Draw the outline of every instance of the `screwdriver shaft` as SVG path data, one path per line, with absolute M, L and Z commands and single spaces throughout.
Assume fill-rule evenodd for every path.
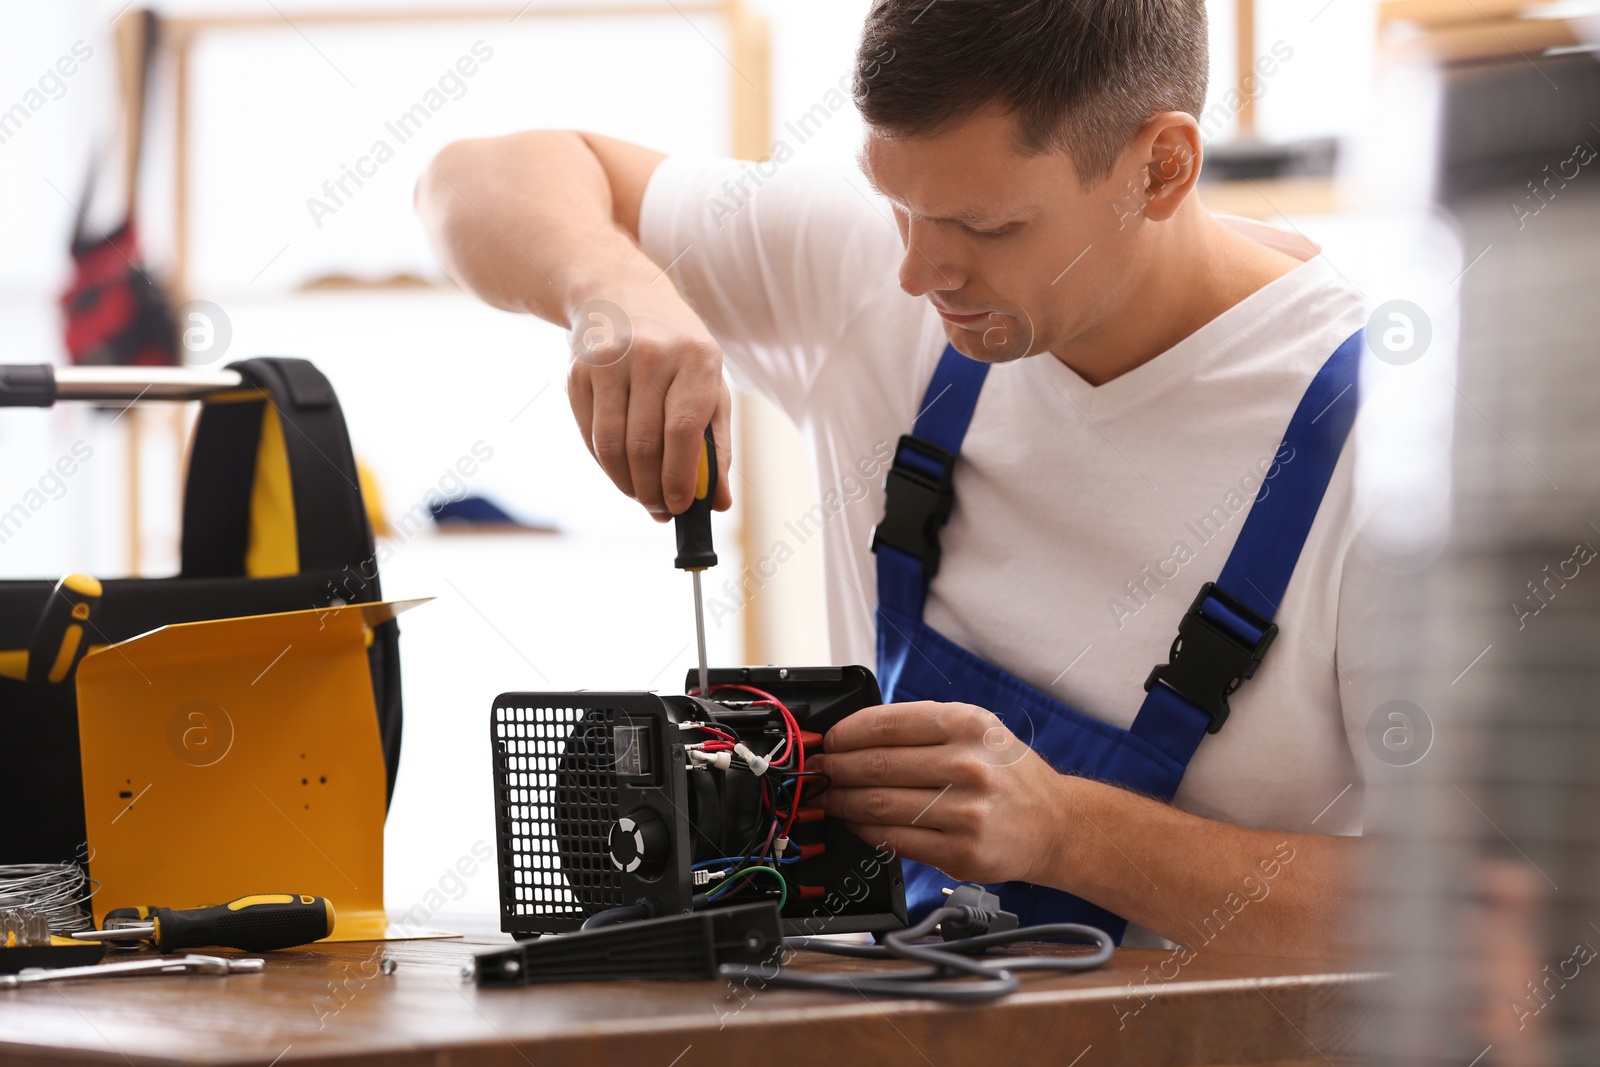
M 708 662 L 703 607 L 701 572 L 697 570 L 691 572 L 693 578 L 694 600 L 698 653 L 699 689 L 702 696 L 706 695 L 709 689 L 708 678 Z
M 101 930 L 90 929 L 70 934 L 73 939 L 84 941 L 131 941 L 148 940 L 155 936 L 156 930 L 153 924 L 129 924 Z

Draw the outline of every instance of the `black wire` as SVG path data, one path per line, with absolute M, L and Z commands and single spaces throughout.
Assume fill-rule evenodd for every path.
M 650 909 L 641 903 L 610 908 L 595 913 L 587 918 L 580 927 L 581 932 L 623 922 L 650 918 Z
M 758 966 L 734 964 L 719 965 L 718 974 L 726 978 L 757 978 L 778 986 L 918 997 L 927 999 L 956 1002 L 975 1002 L 993 1000 L 1015 991 L 1019 984 L 1014 974 L 968 958 L 926 947 L 907 944 L 910 940 L 926 936 L 942 920 L 962 917 L 965 913 L 957 908 L 939 908 L 910 929 L 892 934 L 886 941 L 899 956 L 933 964 L 930 968 L 899 974 L 864 975 L 852 974 L 805 974 L 781 969 L 770 977 L 762 974 Z M 978 981 L 950 983 L 940 979 L 954 971 L 974 976 Z
M 717 971 L 723 978 L 753 978 L 772 985 L 972 1003 L 993 1000 L 1015 991 L 1019 984 L 1014 972 L 1026 970 L 1085 971 L 1104 965 L 1115 951 L 1111 936 L 1094 927 L 1069 923 L 1045 924 L 954 940 L 938 945 L 912 944 L 946 919 L 967 918 L 967 908 L 938 908 L 913 928 L 889 934 L 882 945 L 843 943 L 807 937 L 786 938 L 784 945 L 861 958 L 897 958 L 929 963 L 930 967 L 887 974 L 810 974 L 781 970 L 770 976 L 754 965 L 724 964 Z M 960 954 L 1024 940 L 1036 940 L 1068 937 L 1097 943 L 1098 950 L 1088 956 L 1003 958 L 987 964 Z M 953 982 L 945 980 L 960 974 L 974 975 L 979 981 Z
M 804 771 L 785 776 L 789 778 L 814 777 L 824 779 L 821 788 L 813 791 L 808 790 L 805 795 L 808 800 L 813 800 L 820 797 L 828 791 L 832 783 L 831 777 L 824 772 Z M 780 820 L 786 820 L 789 814 L 788 810 L 779 810 L 774 802 L 773 808 L 774 816 Z M 791 806 L 794 802 L 792 791 L 788 799 Z M 786 787 L 790 784 L 786 781 L 780 788 Z
M 968 957 L 946 951 L 935 946 L 914 943 L 917 939 L 928 936 L 939 924 L 948 919 L 964 919 L 967 915 L 966 909 L 954 907 L 942 907 L 936 909 L 911 928 L 888 935 L 885 940 L 885 947 L 898 957 L 907 958 L 990 979 L 1005 978 L 1010 979 L 1011 987 L 1007 992 L 1014 990 L 1016 982 L 1004 970 Z
M 973 953 L 1021 941 L 1069 940 L 1100 945 L 1099 952 L 1109 957 L 1109 937 L 1097 927 L 1068 923 L 1043 924 L 946 941 L 940 947 L 943 951 Z M 836 941 L 812 936 L 785 937 L 785 946 L 856 958 L 896 958 L 886 945 Z M 1068 960 L 1072 965 L 1058 968 L 1064 970 L 1085 970 L 1098 965 L 1099 961 L 1084 966 L 1084 961 L 1094 961 L 1096 956 L 1084 957 L 1014 957 L 1005 959 L 1005 966 L 1012 967 L 1024 960 Z
M 740 861 L 725 877 L 724 881 L 735 876 L 741 871 L 751 866 L 761 865 L 765 858 L 752 856 L 752 851 L 761 840 L 769 828 L 767 816 L 770 814 L 773 821 L 777 818 L 775 810 L 764 795 L 759 794 L 758 807 L 755 833 L 742 849 L 732 855 L 739 857 Z M 732 896 L 741 889 L 730 890 L 727 896 Z

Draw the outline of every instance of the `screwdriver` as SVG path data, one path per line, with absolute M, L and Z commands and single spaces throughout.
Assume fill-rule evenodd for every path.
M 313 895 L 264 894 L 241 897 L 226 904 L 193 909 L 139 908 L 137 913 L 148 922 L 105 929 L 84 931 L 70 935 L 77 940 L 151 942 L 160 953 L 170 953 L 196 947 L 225 947 L 257 952 L 308 944 L 332 934 L 335 922 L 334 909 L 327 899 Z
M 716 455 L 712 428 L 709 424 L 705 430 L 699 462 L 694 500 L 686 510 L 674 518 L 678 553 L 674 566 L 692 573 L 698 654 L 700 692 L 704 694 L 708 688 L 708 672 L 701 571 L 718 563 L 712 540 L 711 516 L 718 479 Z
M 27 681 L 34 684 L 60 684 L 68 678 L 89 647 L 84 627 L 92 624 L 91 617 L 97 611 L 103 590 L 100 582 L 92 576 L 74 573 L 65 576 L 56 584 L 35 627 L 28 654 Z

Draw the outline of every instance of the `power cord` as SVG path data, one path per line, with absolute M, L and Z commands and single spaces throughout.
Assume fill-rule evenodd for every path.
M 580 930 L 587 931 L 619 923 L 652 918 L 651 909 L 642 903 L 615 907 L 600 911 L 588 917 L 580 926 Z
M 928 967 L 883 974 L 842 973 L 812 974 L 745 964 L 721 964 L 717 974 L 727 979 L 752 979 L 771 986 L 919 998 L 945 1002 L 972 1003 L 992 1001 L 1016 991 L 1020 984 L 1015 972 L 1044 970 L 1078 972 L 1099 968 L 1111 959 L 1116 945 L 1108 933 L 1095 927 L 1071 922 L 1019 927 L 1017 915 L 1000 910 L 998 897 L 977 885 L 964 885 L 950 893 L 950 903 L 935 910 L 912 928 L 891 933 L 878 945 L 834 941 L 816 937 L 789 937 L 784 946 L 858 958 L 904 959 L 927 963 Z M 1095 943 L 1097 951 L 1085 956 L 1063 957 L 1033 956 L 984 962 L 970 957 L 990 948 L 1023 940 L 1069 939 Z M 945 940 L 943 945 L 916 944 L 938 927 Z M 978 980 L 961 982 L 948 980 L 965 975 Z

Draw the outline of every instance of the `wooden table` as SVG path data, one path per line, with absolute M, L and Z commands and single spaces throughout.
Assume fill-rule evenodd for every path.
M 1072 975 L 1023 974 L 1021 992 L 978 1008 L 773 989 L 751 992 L 722 981 L 622 982 L 479 990 L 460 974 L 475 949 L 508 941 L 481 918 L 468 924 L 437 919 L 442 927 L 476 929 L 463 939 L 317 946 L 271 954 L 261 975 L 146 977 L 44 985 L 0 992 L 0 1065 L 119 1064 L 342 1064 L 427 1065 L 695 1067 L 747 1063 L 757 1067 L 813 1067 L 1047 1063 L 1068 1067 L 1253 1064 L 1322 1064 L 1353 1061 L 1368 1015 L 1385 988 L 1381 977 L 1344 965 L 1204 952 L 1177 970 L 1171 952 L 1123 948 L 1103 970 Z M 796 954 L 792 966 L 813 970 L 871 969 L 898 965 L 807 953 Z M 1072 953 L 1072 946 L 1037 945 L 1030 952 Z M 380 971 L 385 955 L 397 962 L 392 974 Z

